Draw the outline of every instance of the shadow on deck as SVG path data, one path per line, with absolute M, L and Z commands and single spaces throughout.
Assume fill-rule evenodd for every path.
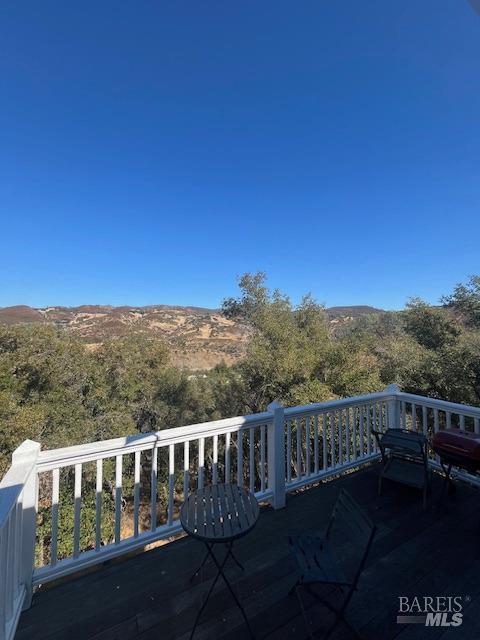
M 366 567 L 346 616 L 364 639 L 386 639 L 441 638 L 447 640 L 480 637 L 480 497 L 476 489 L 460 485 L 454 500 L 446 497 L 440 510 L 435 507 L 442 479 L 434 475 L 433 493 L 426 511 L 422 511 L 419 492 L 385 481 L 382 498 L 377 496 L 377 469 L 371 468 L 287 497 L 287 506 L 284 510 L 263 509 L 257 527 L 235 545 L 236 555 L 244 565 L 245 572 L 229 564 L 228 573 L 245 608 L 257 638 L 286 639 L 304 639 L 308 637 L 295 595 L 287 595 L 297 575 L 287 544 L 287 534 L 319 530 L 326 524 L 339 489 L 343 485 L 366 509 L 380 529 Z M 204 546 L 194 540 L 182 538 L 174 542 L 38 593 L 34 597 L 32 608 L 22 614 L 16 640 L 151 640 L 187 639 L 197 611 L 209 586 L 213 568 L 208 565 L 200 576 L 190 583 L 191 572 L 203 558 Z M 462 596 L 464 607 L 463 625 L 459 627 L 426 628 L 420 624 L 396 624 L 399 596 L 450 596 Z M 220 638 L 227 640 L 248 638 L 240 616 L 222 582 L 217 586 L 195 635 L 195 640 Z M 332 615 L 321 606 L 307 600 L 311 626 L 318 638 L 332 622 Z M 351 638 L 351 633 L 340 624 L 332 638 L 336 640 Z

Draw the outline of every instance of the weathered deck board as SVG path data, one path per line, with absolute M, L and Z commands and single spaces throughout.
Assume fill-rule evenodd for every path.
M 465 611 L 463 627 L 428 629 L 429 639 L 470 638 L 478 634 L 480 611 L 480 494 L 474 489 L 462 486 L 454 500 L 446 499 L 440 511 L 434 507 L 441 479 L 435 477 L 433 496 L 426 511 L 422 511 L 420 494 L 415 490 L 385 481 L 383 495 L 378 498 L 376 468 L 366 470 L 288 497 L 286 510 L 263 509 L 257 526 L 248 536 L 236 542 L 235 553 L 245 567 L 243 574 L 232 562 L 227 569 L 237 594 L 243 603 L 257 638 L 279 639 L 308 638 L 296 597 L 287 594 L 295 579 L 295 567 L 289 553 L 286 535 L 323 529 L 341 485 L 345 486 L 366 509 L 379 527 L 379 532 L 358 590 L 352 601 L 348 617 L 363 638 L 397 638 L 407 640 L 425 637 L 426 629 L 419 625 L 396 625 L 398 595 L 468 595 L 472 598 Z M 203 557 L 204 547 L 194 540 L 183 538 L 172 543 L 37 593 L 31 608 L 22 615 L 16 638 L 20 640 L 142 640 L 159 639 L 186 640 L 213 573 L 213 567 L 209 563 L 199 577 L 190 582 L 191 574 Z M 217 586 L 195 635 L 196 640 L 208 639 L 239 640 L 247 637 L 240 615 L 221 581 Z M 332 615 L 306 597 L 311 628 L 320 634 L 331 624 Z M 347 628 L 339 626 L 333 638 L 339 640 L 352 637 Z

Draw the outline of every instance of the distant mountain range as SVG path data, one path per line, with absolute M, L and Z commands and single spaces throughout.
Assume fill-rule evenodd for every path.
M 223 360 L 228 364 L 234 363 L 244 354 L 248 336 L 248 327 L 238 322 L 225 318 L 219 309 L 157 305 L 143 307 L 92 305 L 84 305 L 77 307 L 58 307 L 34 308 L 23 305 L 17 306 L 0 308 L 0 324 L 12 325 L 30 323 L 51 323 L 64 328 L 73 335 L 77 336 L 93 349 L 106 339 L 125 336 L 132 333 L 147 335 L 165 340 L 170 346 L 173 360 L 176 365 L 190 369 L 202 369 L 211 368 Z M 345 324 L 360 316 L 379 313 L 383 310 L 368 306 L 344 306 L 325 309 L 331 325 Z

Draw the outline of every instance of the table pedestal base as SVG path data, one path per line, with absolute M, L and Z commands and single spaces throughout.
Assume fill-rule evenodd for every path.
M 237 560 L 232 552 L 233 542 L 224 543 L 222 544 L 227 544 L 227 552 L 221 563 L 220 563 L 213 552 L 213 545 L 218 543 L 209 543 L 205 542 L 207 553 L 201 565 L 194 575 L 196 575 L 203 566 L 209 557 L 211 557 L 218 571 L 210 587 L 204 602 L 197 614 L 190 636 L 190 640 L 192 640 L 195 631 L 201 616 L 216 585 L 220 576 L 222 577 L 232 597 L 241 613 L 248 631 L 250 638 L 254 639 L 254 635 L 252 631 L 244 610 L 233 589 L 224 573 L 224 569 L 227 561 L 230 557 L 243 569 L 242 565 Z

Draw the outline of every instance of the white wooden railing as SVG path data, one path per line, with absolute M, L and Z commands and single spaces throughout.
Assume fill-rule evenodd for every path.
M 11 467 L 0 486 L 0 640 L 12 639 L 21 609 L 29 606 L 33 587 L 174 535 L 180 531 L 178 516 L 179 506 L 188 492 L 207 483 L 234 482 L 247 487 L 262 501 L 269 501 L 275 509 L 284 507 L 286 492 L 336 476 L 380 458 L 371 430 L 401 427 L 421 431 L 429 436 L 439 429 L 454 427 L 479 432 L 480 409 L 401 392 L 394 384 L 384 391 L 336 401 L 286 408 L 272 402 L 267 412 L 128 437 L 45 451 L 36 443 L 26 442 L 14 452 Z M 477 477 L 459 472 L 464 480 L 478 484 Z M 35 523 L 38 518 L 42 521 L 42 535 L 36 535 Z M 85 523 L 85 511 L 89 505 L 93 516 Z M 108 495 L 111 509 L 107 511 L 105 499 Z M 107 522 L 110 526 L 110 534 L 104 530 Z M 433 456 L 432 466 L 439 465 Z
M 12 465 L 0 484 L 0 640 L 9 640 L 14 637 L 21 611 L 30 606 L 33 585 L 32 574 L 34 558 L 36 509 L 37 483 L 36 461 L 41 446 L 31 441 L 25 441 L 12 455 Z

